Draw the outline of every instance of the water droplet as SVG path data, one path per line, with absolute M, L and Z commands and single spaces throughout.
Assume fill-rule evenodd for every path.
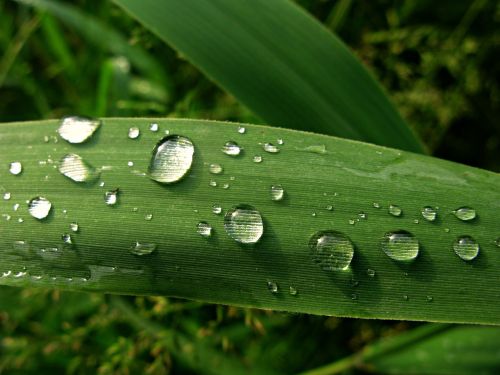
M 304 151 L 317 154 L 322 155 L 327 153 L 326 146 L 324 145 L 311 145 L 313 146 L 308 146 L 303 149 L 303 151 Z
M 229 142 L 226 142 L 221 151 L 227 155 L 233 156 L 237 156 L 240 155 L 242 149 L 236 142 L 232 141 L 227 141 Z
M 353 225 L 357 222 L 353 219 L 349 219 L 348 222 L 350 225 Z
M 21 163 L 19 162 L 12 162 L 10 163 L 9 172 L 14 175 L 18 175 L 21 174 L 23 168 Z
M 311 216 L 314 217 L 318 216 L 317 215 L 317 213 L 316 212 L 312 212 Z
M 291 286 L 289 288 L 289 294 L 293 296 L 294 296 L 298 295 L 298 291 L 295 287 Z
M 224 188 L 222 189 L 229 189 L 230 185 L 228 183 L 224 183 L 222 187 Z
M 213 205 L 212 210 L 213 213 L 217 215 L 221 214 L 222 210 L 222 207 L 221 206 L 216 204 L 217 205 Z
M 215 174 L 217 175 L 222 173 L 223 171 L 223 169 L 221 165 L 219 164 L 210 164 L 209 169 L 210 173 Z
M 190 139 L 182 136 L 174 135 L 170 135 L 162 139 L 155 147 L 149 167 L 149 173 L 151 178 L 157 182 L 169 184 L 177 182 L 185 176 L 191 168 L 194 152 L 194 146 Z
M 253 162 L 257 163 L 261 163 L 263 159 L 262 156 L 259 155 L 255 155 L 253 158 Z
M 448 228 L 444 228 L 444 232 L 449 233 L 450 231 L 450 229 Z
M 402 210 L 399 206 L 390 204 L 388 211 L 391 215 L 398 217 L 402 215 Z
M 260 212 L 250 205 L 242 204 L 234 207 L 225 214 L 224 221 L 224 227 L 228 235 L 236 241 L 245 244 L 254 244 L 260 239 L 263 233 L 264 229 L 263 221 Z
M 137 139 L 139 137 L 140 133 L 140 129 L 136 127 L 130 127 L 128 133 L 128 137 L 131 139 Z
M 159 126 L 158 123 L 151 123 L 149 127 L 150 131 L 155 132 L 157 132 L 159 130 Z
M 409 299 L 408 295 L 403 295 L 403 300 L 408 301 Z
M 330 271 L 347 270 L 354 256 L 354 246 L 348 237 L 337 231 L 328 230 L 326 231 L 319 231 L 312 236 L 309 242 L 309 246 L 313 257 L 313 261 L 318 264 L 324 270 Z
M 500 247 L 500 237 L 498 237 L 495 242 L 496 246 L 499 247 Z
M 358 213 L 358 215 L 359 219 L 364 220 L 368 217 L 367 216 L 366 213 L 362 212 Z
M 24 221 L 24 219 L 22 218 L 18 218 L 18 223 L 23 223 Z
M 246 128 L 242 126 L 239 126 L 238 129 L 238 133 L 243 134 L 247 133 L 246 132 Z
M 78 223 L 74 222 L 72 222 L 71 224 L 70 222 L 70 227 L 71 231 L 76 232 L 80 231 L 79 230 L 79 226 Z
M 100 175 L 99 171 L 83 160 L 79 155 L 75 154 L 66 154 L 61 160 L 58 169 L 60 173 L 72 180 L 76 182 L 90 182 L 96 180 Z
M 89 139 L 101 125 L 101 121 L 96 119 L 92 119 L 85 117 L 72 116 L 70 117 L 65 117 L 62 121 L 60 126 L 58 130 L 59 135 L 65 140 L 70 143 L 75 144 L 83 143 Z
M 433 301 L 433 297 L 429 295 L 426 297 L 427 302 L 432 302 Z
M 268 152 L 269 153 L 278 153 L 280 151 L 278 147 L 275 145 L 271 143 L 265 143 L 263 146 L 264 151 Z
M 370 277 L 374 277 L 376 273 L 376 271 L 372 269 L 367 269 L 367 275 Z
M 132 167 L 134 166 L 134 162 L 132 161 L 128 161 L 127 164 L 127 166 Z
M 3 199 L 6 200 L 10 200 L 11 198 L 11 193 L 9 192 L 5 192 L 3 196 Z
M 453 211 L 453 214 L 459 219 L 463 221 L 468 221 L 472 220 L 476 217 L 476 213 L 475 209 L 468 207 L 461 207 Z
M 200 221 L 197 225 L 197 233 L 203 237 L 207 238 L 211 236 L 212 234 L 212 227 L 208 223 L 204 221 Z
M 217 182 L 213 180 L 210 180 L 209 182 L 209 186 L 213 187 L 217 187 Z
M 373 202 L 373 207 L 378 209 L 379 207 L 380 209 L 380 204 L 376 202 Z
M 104 196 L 104 199 L 106 204 L 111 206 L 116 204 L 118 200 L 118 197 L 119 189 L 114 189 L 116 190 L 107 191 Z
M 284 195 L 284 190 L 282 186 L 280 185 L 272 185 L 270 190 L 271 196 L 271 200 L 276 201 L 280 201 L 283 199 Z
M 416 237 L 415 237 L 410 233 L 401 229 L 400 231 L 390 232 L 386 233 L 382 241 L 382 249 L 387 256 L 394 260 L 399 261 L 410 261 L 414 259 L 418 256 L 419 250 L 419 243 Z
M 357 294 L 353 293 L 352 295 L 351 293 L 351 299 L 353 300 L 357 300 Z
M 277 139 L 278 146 L 279 145 L 283 145 L 284 144 L 284 140 L 281 138 Z
M 48 216 L 52 206 L 51 202 L 47 199 L 43 197 L 38 197 L 31 199 L 28 204 L 28 210 L 32 217 L 41 220 L 47 217 Z
M 453 248 L 455 252 L 462 260 L 466 261 L 470 261 L 476 258 L 478 254 L 480 249 L 479 245 L 472 237 L 468 236 L 462 236 L 458 238 L 453 244 Z
M 327 205 L 326 208 L 326 210 L 331 211 L 333 211 L 334 208 L 333 205 Z
M 13 205 L 13 209 L 14 211 L 18 211 L 18 210 L 20 206 L 17 202 L 16 204 Z
M 268 289 L 271 293 L 276 294 L 279 292 L 279 287 L 277 283 L 273 281 L 268 281 L 267 284 Z
M 8 214 L 2 214 L 2 217 L 7 221 L 9 221 L 11 218 L 12 217 Z
M 437 216 L 437 211 L 433 208 L 429 206 L 426 206 L 422 208 L 421 213 L 423 218 L 428 221 L 435 221 L 435 220 Z
M 157 245 L 153 243 L 145 243 L 135 242 L 135 243 L 131 249 L 131 253 L 137 255 L 141 256 L 144 255 L 148 255 L 152 253 L 156 250 Z
M 145 218 L 146 221 L 151 221 L 153 217 L 153 214 L 149 213 L 150 214 L 146 214 L 144 218 Z
M 61 236 L 63 242 L 67 244 L 73 244 L 72 239 L 70 234 L 63 234 L 62 237 Z

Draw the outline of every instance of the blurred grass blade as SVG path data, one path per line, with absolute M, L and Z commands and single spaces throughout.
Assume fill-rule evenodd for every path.
M 498 269 L 500 251 L 495 242 L 499 236 L 500 175 L 433 158 L 359 142 L 277 128 L 246 125 L 246 134 L 239 134 L 238 125 L 211 121 L 124 118 L 103 120 L 103 125 L 91 141 L 80 145 L 73 145 L 54 137 L 59 122 L 55 120 L 0 125 L 0 265 L 0 284 L 25 286 L 29 285 L 130 294 L 169 295 L 204 301 L 262 308 L 352 317 L 500 324 Z M 176 184 L 162 185 L 147 178 L 146 174 L 154 146 L 167 132 L 188 137 L 196 147 L 194 163 L 187 177 Z M 309 246 L 310 237 L 319 230 L 335 230 L 348 236 L 355 246 L 354 258 L 347 271 L 324 271 L 314 262 Z M 224 213 L 237 204 L 250 204 L 260 212 L 264 221 L 264 235 L 254 247 L 240 246 L 226 234 L 223 216 L 212 213 L 213 205 L 220 205 Z M 410 231 L 420 242 L 420 254 L 411 264 L 391 260 L 381 249 L 381 239 L 387 231 Z M 57 171 L 58 160 L 72 152 L 101 170 L 100 180 L 90 184 L 76 184 Z M 454 253 L 452 243 L 462 235 L 472 236 L 480 245 L 477 259 L 466 263 Z M 26 202 L 39 195 L 53 202 L 52 214 L 45 220 L 38 220 L 30 216 Z M 478 215 L 473 221 L 461 221 L 451 213 L 461 206 L 473 207 Z M 228 140 L 236 140 L 244 150 L 239 157 L 230 157 L 220 150 Z M 138 256 L 130 252 L 137 242 L 157 245 L 153 254 Z M 214 235 L 208 239 L 197 234 L 197 223 L 204 220 L 213 227 Z M 286 197 L 280 201 L 271 201 L 270 187 L 274 184 L 282 184 Z M 427 221 L 420 214 L 423 206 L 439 207 L 436 221 Z M 118 205 L 111 207 L 104 203 L 104 193 L 119 188 Z M 264 152 L 263 145 L 281 138 L 284 142 L 277 153 Z M 9 174 L 9 162 L 22 162 L 23 172 L 19 175 Z M 391 216 L 387 210 L 390 203 L 402 209 L 402 216 Z M 130 139 L 127 134 L 132 126 L 142 130 L 138 139 Z M 221 164 L 223 174 L 209 173 L 209 164 Z M 71 234 L 73 246 L 68 249 L 61 237 Z M 159 123 L 158 132 L 148 130 L 151 122 Z M 70 230 L 71 222 L 79 223 L 78 233 Z M 262 156 L 262 163 L 253 162 L 254 156 Z
M 231 93 L 268 123 L 278 126 L 319 132 L 422 153 L 422 147 L 374 79 L 340 40 L 289 0 L 265 0 L 243 1 L 226 0 L 198 1 L 114 0 L 161 38 L 177 49 L 204 72 Z

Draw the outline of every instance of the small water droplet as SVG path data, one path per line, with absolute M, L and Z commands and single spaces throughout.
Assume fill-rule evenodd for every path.
M 137 255 L 141 256 L 144 255 L 148 255 L 152 253 L 156 250 L 157 245 L 153 243 L 145 243 L 135 242 L 135 243 L 131 249 L 131 253 Z
M 358 215 L 359 219 L 364 220 L 366 220 L 367 216 L 366 213 L 362 212 L 361 211 Z
M 462 236 L 458 238 L 453 244 L 453 248 L 455 252 L 462 260 L 466 261 L 470 261 L 476 258 L 478 254 L 480 249 L 479 245 L 472 237 L 468 236 Z
M 414 224 L 419 224 L 419 219 L 415 219 L 413 220 Z
M 261 237 L 264 230 L 264 224 L 260 212 L 250 205 L 244 204 L 240 204 L 230 209 L 224 216 L 224 227 L 228 235 L 236 241 L 245 244 L 255 244 Z
M 106 204 L 111 206 L 116 204 L 118 200 L 118 197 L 119 189 L 114 189 L 116 190 L 107 191 L 104 196 L 104 199 Z
M 263 160 L 262 156 L 258 155 L 255 155 L 253 158 L 253 162 L 257 163 L 261 163 Z
M 233 141 L 229 141 L 225 143 L 222 149 L 222 152 L 230 156 L 236 156 L 240 155 L 242 148 L 235 142 Z
M 331 211 L 333 211 L 334 208 L 333 205 L 327 205 L 326 208 L 326 210 Z
M 279 287 L 277 283 L 273 281 L 268 281 L 267 284 L 268 289 L 271 293 L 276 294 L 279 292 Z
M 408 301 L 409 299 L 408 295 L 403 295 L 403 300 Z
M 134 166 L 134 162 L 132 161 L 128 161 L 127 164 L 127 166 L 132 167 Z
M 317 213 L 316 212 L 312 212 L 311 216 L 314 217 L 318 216 L 317 215 Z
M 31 199 L 28 204 L 28 210 L 32 217 L 41 220 L 45 218 L 49 215 L 52 205 L 50 201 L 47 199 L 43 197 L 38 197 Z
M 197 225 L 197 233 L 203 237 L 207 238 L 212 236 L 212 228 L 209 223 L 208 223 L 204 221 L 200 221 Z
M 435 221 L 435 220 L 437 216 L 437 211 L 433 208 L 429 206 L 426 206 L 422 208 L 421 213 L 422 216 L 425 220 L 430 221 Z
M 332 271 L 347 270 L 354 256 L 354 246 L 348 237 L 337 231 L 328 230 L 326 231 L 319 231 L 312 236 L 309 242 L 309 247 L 313 257 L 313 261 L 318 264 L 323 270 Z
M 350 225 L 353 225 L 357 222 L 353 219 L 349 219 L 348 222 Z
M 62 237 L 61 236 L 63 242 L 67 244 L 72 244 L 73 242 L 70 234 L 63 234 Z
M 2 214 L 2 217 L 7 221 L 9 221 L 11 218 L 12 217 L 8 214 Z
M 158 123 L 151 123 L 149 127 L 150 131 L 155 132 L 157 132 L 159 130 L 159 126 Z
M 398 217 L 402 215 L 402 210 L 399 206 L 390 204 L 388 211 L 391 215 Z
M 278 145 L 283 145 L 284 144 L 284 140 L 282 138 L 278 138 L 277 141 Z
M 23 223 L 24 221 L 24 219 L 22 218 L 18 218 L 18 223 Z
M 213 187 L 217 187 L 217 182 L 214 180 L 210 180 L 209 182 L 209 186 Z
M 5 192 L 3 196 L 3 199 L 6 200 L 10 200 L 11 198 L 11 193 L 9 192 Z
M 324 145 L 311 145 L 313 146 L 308 146 L 303 149 L 303 151 L 314 153 L 322 155 L 327 153 L 326 146 Z
M 20 206 L 17 202 L 16 204 L 13 205 L 13 209 L 14 211 L 18 211 L 18 210 Z
M 353 300 L 357 300 L 357 294 L 353 293 L 352 295 L 351 293 L 351 299 Z
M 162 139 L 155 147 L 149 167 L 149 173 L 151 178 L 157 182 L 169 184 L 174 183 L 180 180 L 187 174 L 191 167 L 194 153 L 194 146 L 190 139 L 182 136 L 174 135 L 170 135 Z
M 16 161 L 17 162 L 12 162 L 10 163 L 9 172 L 14 175 L 18 175 L 22 173 L 23 168 L 21 163 Z
M 453 214 L 459 219 L 463 221 L 468 221 L 472 220 L 476 217 L 476 213 L 475 209 L 468 207 L 461 207 L 453 211 Z
M 269 153 L 278 153 L 280 151 L 278 147 L 275 145 L 271 143 L 265 143 L 263 146 L 264 151 L 268 152 Z
M 96 119 L 92 119 L 85 117 L 73 116 L 62 118 L 60 126 L 57 131 L 62 138 L 68 142 L 73 144 L 77 144 L 82 143 L 90 139 L 95 132 L 101 125 L 101 121 Z
M 380 209 L 380 204 L 377 202 L 373 202 L 373 207 L 378 209 L 379 207 Z
M 128 138 L 133 139 L 137 139 L 139 137 L 140 133 L 140 129 L 136 127 L 130 127 L 128 133 Z
M 222 173 L 223 171 L 223 169 L 221 165 L 219 164 L 210 164 L 209 169 L 210 173 L 215 174 L 217 175 Z
M 367 275 L 370 277 L 374 277 L 376 273 L 376 271 L 372 269 L 367 269 Z
M 239 126 L 238 129 L 238 133 L 243 134 L 247 133 L 246 132 L 246 128 L 242 126 Z
M 75 222 L 71 222 L 73 223 L 70 223 L 70 227 L 71 231 L 76 232 L 80 231 L 79 230 L 79 224 Z
M 432 302 L 433 301 L 433 297 L 429 295 L 426 297 L 427 302 Z
M 270 190 L 271 196 L 271 200 L 276 201 L 281 201 L 284 197 L 284 190 L 282 186 L 280 185 L 272 185 Z
M 58 167 L 59 172 L 70 179 L 76 182 L 90 182 L 96 180 L 100 175 L 99 171 L 83 160 L 79 155 L 75 154 L 66 154 L 61 160 Z
M 495 242 L 496 246 L 499 247 L 500 247 L 500 237 L 498 237 Z
M 415 237 L 410 233 L 401 229 L 400 231 L 390 232 L 386 233 L 382 241 L 382 248 L 385 254 L 394 260 L 399 261 L 410 261 L 414 259 L 418 256 L 419 250 L 419 243 L 416 237 Z
M 216 204 L 212 206 L 212 212 L 217 215 L 221 214 L 222 212 L 222 207 L 219 205 Z
M 99 184 L 100 187 L 104 187 L 105 186 L 105 182 L 103 181 L 102 180 Z
M 295 287 L 291 286 L 289 288 L 289 294 L 293 296 L 294 296 L 298 295 L 298 291 Z
M 146 221 L 151 221 L 153 217 L 153 214 L 149 213 L 150 214 L 146 214 L 144 218 L 145 218 Z

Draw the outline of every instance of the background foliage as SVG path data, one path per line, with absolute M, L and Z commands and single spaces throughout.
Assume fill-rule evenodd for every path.
M 235 368 L 258 362 L 274 370 L 289 373 L 316 367 L 357 352 L 380 337 L 392 336 L 415 327 L 418 323 L 371 321 L 285 314 L 208 305 L 158 297 L 132 297 L 119 299 L 104 295 L 7 288 L 0 289 L 0 372 L 137 373 L 214 372 L 214 361 L 233 358 Z M 263 123 L 230 96 L 219 89 L 179 56 L 110 2 L 72 1 L 83 13 L 114 33 L 88 33 L 76 22 L 62 22 L 57 18 L 11 2 L 0 2 L 0 122 L 59 117 L 76 113 L 98 116 L 163 116 L 231 120 L 253 123 Z M 397 2 L 378 0 L 359 4 L 353 1 L 303 0 L 300 4 L 341 37 L 372 70 L 385 87 L 404 116 L 436 156 L 500 172 L 499 72 L 495 57 L 500 55 L 498 25 L 500 10 L 495 1 L 411 1 Z M 125 43 L 123 48 L 111 48 L 103 34 Z M 226 362 L 225 372 L 234 373 L 231 362 Z

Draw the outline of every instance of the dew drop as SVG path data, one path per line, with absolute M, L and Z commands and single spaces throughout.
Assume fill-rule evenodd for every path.
M 276 294 L 279 292 L 279 287 L 277 283 L 273 281 L 268 281 L 267 284 L 268 289 L 271 293 Z
M 426 297 L 427 302 L 432 302 L 433 301 L 433 297 L 429 295 Z
M 47 199 L 43 197 L 37 197 L 32 199 L 31 199 L 28 204 L 28 210 L 31 216 L 37 219 L 41 220 L 45 218 L 49 215 L 52 205 L 50 201 Z
M 313 261 L 318 264 L 323 270 L 332 271 L 347 270 L 354 256 L 354 246 L 348 237 L 339 232 L 331 230 L 326 231 L 319 231 L 312 236 L 309 242 L 309 247 L 313 257 Z
M 331 211 L 333 211 L 334 208 L 333 205 L 327 205 L 326 208 L 326 210 Z
M 476 217 L 476 213 L 475 209 L 468 207 L 461 207 L 453 211 L 453 214 L 459 219 L 463 221 L 468 221 L 472 220 Z
M 131 253 L 137 255 L 141 256 L 144 255 L 148 255 L 152 253 L 156 250 L 157 245 L 153 243 L 145 243 L 135 242 L 131 249 Z
M 213 187 L 217 187 L 217 182 L 214 180 L 210 180 L 209 182 L 209 186 Z
M 350 225 L 355 225 L 356 221 L 353 219 L 349 219 L 348 222 Z
M 9 172 L 14 175 L 18 175 L 22 173 L 23 168 L 21 163 L 19 162 L 12 162 L 10 163 Z
M 127 166 L 132 167 L 134 166 L 134 162 L 132 161 L 128 161 L 127 164 Z
M 373 204 L 372 204 L 374 208 L 378 208 L 376 209 L 380 208 L 380 204 L 377 202 L 373 202 Z
M 399 206 L 390 204 L 388 211 L 391 215 L 398 217 L 402 215 L 402 210 Z
M 496 246 L 499 247 L 500 247 L 500 237 L 498 237 L 495 242 Z
M 238 129 L 238 133 L 243 134 L 247 133 L 246 132 L 246 128 L 242 126 L 239 126 Z
M 13 209 L 14 211 L 18 211 L 18 210 L 20 206 L 17 202 L 16 204 L 13 205 Z
M 289 294 L 293 296 L 294 296 L 298 295 L 298 291 L 295 287 L 291 286 L 289 288 Z
M 219 164 L 210 164 L 209 169 L 210 173 L 215 174 L 217 175 L 222 173 L 223 171 L 223 169 L 221 165 Z
M 116 190 L 107 191 L 104 196 L 104 200 L 106 204 L 112 206 L 116 204 L 118 200 L 118 197 L 119 189 L 114 189 Z
M 357 298 L 357 294 L 353 293 L 352 295 L 351 293 L 351 299 L 353 300 L 357 300 L 358 296 Z
M 157 182 L 169 184 L 177 182 L 183 178 L 189 171 L 193 162 L 194 146 L 190 139 L 183 136 L 175 135 L 170 135 L 162 139 L 155 147 L 149 167 L 149 173 L 151 178 Z
M 403 295 L 403 300 L 408 301 L 409 299 L 408 295 Z
M 11 198 L 11 193 L 9 192 L 5 192 L 3 195 L 3 199 L 6 200 L 10 200 Z
M 197 233 L 203 237 L 207 238 L 211 237 L 212 233 L 212 228 L 209 223 L 208 223 L 204 221 L 200 221 L 197 225 Z
M 268 152 L 269 153 L 278 153 L 280 151 L 278 147 L 275 145 L 271 143 L 265 143 L 263 146 L 264 151 Z
M 230 156 L 236 156 L 240 155 L 242 149 L 241 148 L 236 142 L 232 141 L 229 141 L 225 143 L 222 149 L 222 152 Z
M 212 212 L 217 215 L 221 214 L 222 212 L 222 207 L 219 205 L 216 204 L 212 206 Z
M 146 221 L 151 221 L 153 217 L 153 214 L 149 213 L 150 214 L 146 214 L 144 218 L 145 218 Z
M 96 119 L 92 119 L 85 117 L 71 116 L 63 118 L 63 119 L 58 130 L 59 135 L 65 140 L 70 143 L 75 144 L 83 143 L 89 139 L 101 125 L 101 121 Z
M 367 269 L 367 275 L 370 277 L 374 277 L 376 273 L 376 271 L 372 269 Z
M 67 244 L 72 244 L 73 242 L 70 234 L 63 234 L 62 237 L 61 236 L 63 242 Z
M 284 144 L 284 140 L 281 138 L 277 139 L 278 146 L 279 145 L 283 145 Z
M 153 132 L 157 132 L 159 130 L 159 126 L 158 123 L 151 123 L 149 127 L 149 130 Z
M 270 190 L 271 196 L 271 200 L 276 201 L 281 201 L 284 197 L 284 190 L 282 186 L 280 185 L 272 185 Z
M 261 163 L 263 159 L 262 156 L 259 155 L 255 155 L 253 158 L 253 162 L 257 163 Z
M 386 233 L 382 241 L 382 249 L 387 256 L 394 260 L 399 261 L 410 261 L 414 259 L 418 256 L 419 250 L 419 243 L 416 237 L 415 237 L 410 233 L 401 229 L 400 231 L 390 232 Z
M 229 189 L 230 185 L 228 183 L 224 183 L 222 187 L 224 188 L 222 189 Z
M 426 206 L 422 208 L 421 213 L 422 216 L 425 220 L 430 221 L 435 221 L 435 220 L 437 216 L 437 211 L 433 208 L 429 206 Z
M 139 128 L 135 127 L 130 127 L 128 133 L 128 138 L 133 139 L 137 139 L 139 137 L 140 133 L 140 132 Z
M 455 252 L 462 260 L 466 261 L 470 261 L 476 258 L 478 254 L 480 249 L 479 245 L 472 237 L 468 236 L 462 236 L 458 238 L 453 244 L 453 248 Z
M 70 179 L 76 182 L 90 182 L 96 180 L 100 175 L 99 171 L 83 160 L 79 155 L 75 154 L 66 154 L 61 160 L 58 167 L 59 172 Z
M 69 228 L 70 226 L 71 231 L 76 232 L 80 231 L 79 230 L 79 224 L 75 222 L 71 222 Z
M 367 216 L 366 213 L 362 212 L 358 213 L 358 215 L 359 219 L 364 220 L 366 220 Z
M 244 204 L 240 204 L 230 209 L 224 216 L 224 227 L 228 235 L 236 241 L 243 244 L 254 244 L 260 239 L 263 233 L 264 229 L 263 221 L 260 212 L 250 205 Z

